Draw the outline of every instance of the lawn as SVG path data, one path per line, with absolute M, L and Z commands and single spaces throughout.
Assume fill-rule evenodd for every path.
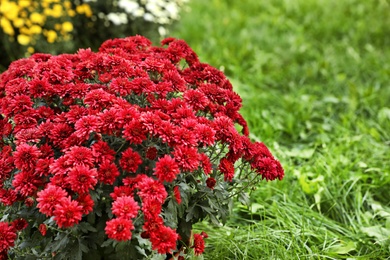
M 286 175 L 282 182 L 264 182 L 256 190 L 250 191 L 250 205 L 236 205 L 231 219 L 222 228 L 203 222 L 196 227 L 209 233 L 204 259 L 384 259 L 390 256 L 390 83 L 390 2 L 385 0 L 362 1 L 354 0 L 277 0 L 273 1 L 259 0 L 236 1 L 230 0 L 194 0 L 176 28 L 171 31 L 172 36 L 186 40 L 203 62 L 208 63 L 224 71 L 243 100 L 242 113 L 249 123 L 253 140 L 262 140 L 280 160 L 284 166 Z

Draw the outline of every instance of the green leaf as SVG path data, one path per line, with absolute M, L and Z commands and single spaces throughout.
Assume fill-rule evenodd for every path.
M 69 251 L 69 259 L 76 260 L 82 260 L 82 251 L 80 245 L 80 240 L 77 241 L 76 240 L 74 244 L 72 244 L 72 247 Z
M 173 228 L 176 228 L 177 226 L 177 203 L 173 200 L 175 199 L 171 199 L 168 203 L 167 208 L 164 212 L 165 222 L 166 220 L 167 225 Z
M 81 251 L 85 253 L 89 252 L 89 249 L 86 245 L 87 243 L 88 242 L 83 239 L 79 239 L 79 246 Z
M 221 223 L 220 222 L 214 215 L 210 214 L 209 216 L 212 223 L 216 225 L 220 225 Z
M 349 241 L 347 244 L 343 243 L 337 244 L 333 246 L 330 248 L 329 252 L 342 255 L 350 253 L 352 251 L 356 250 L 356 245 L 353 241 Z
M 97 232 L 96 228 L 93 227 L 90 223 L 86 222 L 83 222 L 78 225 L 78 226 L 80 230 L 84 233 L 87 233 L 89 231 L 93 232 Z
M 249 206 L 250 204 L 250 202 L 248 194 L 245 192 L 241 192 L 240 194 L 239 192 L 238 198 L 239 202 L 246 206 Z
M 55 240 L 54 244 L 53 242 L 51 248 L 51 252 L 56 252 L 60 249 L 61 249 L 65 248 L 69 241 L 68 235 L 65 233 L 58 233 L 58 234 L 55 239 Z
M 113 244 L 113 240 L 109 239 L 105 241 L 101 244 L 101 247 L 108 247 L 112 245 Z
M 261 209 L 262 211 L 265 207 L 263 205 L 256 203 L 252 203 L 250 206 L 250 210 L 252 214 L 256 213 Z
M 196 222 L 196 220 L 198 220 L 200 216 L 200 208 L 195 204 L 191 206 L 191 207 L 187 209 L 186 222 Z
M 368 236 L 376 238 L 376 242 L 380 244 L 383 244 L 390 239 L 390 230 L 383 227 L 379 225 L 375 225 L 377 226 L 363 227 L 362 226 L 361 231 L 368 235 Z

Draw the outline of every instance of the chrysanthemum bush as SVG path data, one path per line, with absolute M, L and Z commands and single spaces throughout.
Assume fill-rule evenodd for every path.
M 0 260 L 10 256 L 19 259 L 54 257 L 58 259 L 98 259 L 108 254 L 110 259 L 142 259 L 154 254 L 171 254 L 182 259 L 189 254 L 200 255 L 204 250 L 207 233 L 193 234 L 192 225 L 204 219 L 217 223 L 225 221 L 233 198 L 244 194 L 245 189 L 258 185 L 262 180 L 282 179 L 284 174 L 282 167 L 263 143 L 250 141 L 247 124 L 239 112 L 242 102 L 223 73 L 209 65 L 199 61 L 196 54 L 184 41 L 170 38 L 163 40 L 161 47 L 154 47 L 147 38 L 137 36 L 106 41 L 96 53 L 88 49 L 81 49 L 77 53 L 54 56 L 47 54 L 36 54 L 13 62 L 7 71 L 0 75 L 0 197 L 3 209 L 0 225 Z

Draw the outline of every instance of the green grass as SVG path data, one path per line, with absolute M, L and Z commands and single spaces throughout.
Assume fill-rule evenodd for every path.
M 259 0 L 236 1 L 220 0 L 190 2 L 191 11 L 183 15 L 181 22 L 172 32 L 172 36 L 186 40 L 203 61 L 223 70 L 231 80 L 235 89 L 243 99 L 242 113 L 249 123 L 253 139 L 264 141 L 284 165 L 286 176 L 282 182 L 263 183 L 257 190 L 251 193 L 251 205 L 247 207 L 237 205 L 228 224 L 223 227 L 212 227 L 204 223 L 196 227 L 210 232 L 204 259 L 384 259 L 390 256 L 390 62 L 390 2 L 386 0 L 361 1 L 357 0 L 277 0 L 273 1 Z

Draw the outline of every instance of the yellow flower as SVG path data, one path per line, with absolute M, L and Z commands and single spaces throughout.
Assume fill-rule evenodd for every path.
M 85 16 L 90 17 L 92 16 L 92 11 L 89 5 L 87 4 L 83 4 L 76 7 L 76 9 L 77 13 L 81 14 L 85 14 Z
M 76 13 L 74 10 L 71 9 L 67 11 L 68 15 L 68 16 L 73 17 L 77 14 Z
M 25 25 L 29 27 L 31 27 L 33 25 L 31 21 L 32 20 L 25 20 Z
M 46 32 L 47 41 L 50 43 L 56 42 L 55 41 L 57 38 L 57 34 L 54 30 L 50 30 Z
M 25 22 L 25 20 L 21 18 L 17 18 L 13 20 L 13 23 L 14 27 L 19 28 L 23 26 Z
M 53 12 L 53 10 L 49 8 L 45 8 L 44 10 L 44 14 L 47 16 L 52 16 Z
M 57 32 L 58 31 L 61 29 L 62 25 L 58 23 L 57 22 L 54 26 L 54 28 Z
M 42 28 L 41 27 L 37 25 L 34 25 L 30 27 L 30 32 L 33 34 L 40 34 L 42 32 Z
M 17 37 L 17 40 L 19 44 L 24 45 L 28 45 L 30 43 L 31 39 L 31 37 L 27 35 L 21 34 L 20 33 Z
M 72 4 L 71 3 L 70 1 L 64 1 L 64 3 L 63 4 L 66 9 L 71 9 Z
M 18 3 L 19 6 L 23 8 L 28 7 L 31 5 L 31 1 L 29 0 L 19 0 Z
M 47 1 L 43 0 L 41 4 L 42 7 L 46 9 L 47 8 L 48 8 L 50 3 Z
M 34 50 L 35 51 L 33 47 L 32 48 L 31 46 L 27 48 L 28 53 L 32 54 L 33 52 L 34 54 Z
M 43 25 L 45 21 L 45 16 L 36 12 L 32 12 L 30 16 L 30 20 L 34 23 L 38 24 Z
M 16 33 L 15 32 L 12 26 L 12 25 L 8 19 L 4 17 L 1 17 L 0 20 L 0 25 L 5 34 L 12 36 Z
M 54 18 L 58 18 L 62 16 L 63 10 L 62 6 L 59 4 L 55 4 L 53 7 L 51 16 L 56 17 Z
M 21 27 L 19 30 L 19 31 L 21 34 L 30 35 L 31 33 L 30 29 L 26 27 Z
M 18 5 L 17 4 L 13 2 L 9 2 L 6 0 L 5 1 L 1 0 L 0 9 L 0 13 L 10 20 L 13 20 L 18 17 L 19 9 L 20 9 Z
M 62 26 L 62 30 L 66 32 L 71 32 L 73 29 L 73 24 L 71 22 L 67 21 L 63 23 Z
M 27 18 L 28 14 L 27 12 L 23 10 L 23 12 L 22 10 L 19 14 L 19 17 L 23 18 Z M 34 8 L 31 9 L 34 10 Z

